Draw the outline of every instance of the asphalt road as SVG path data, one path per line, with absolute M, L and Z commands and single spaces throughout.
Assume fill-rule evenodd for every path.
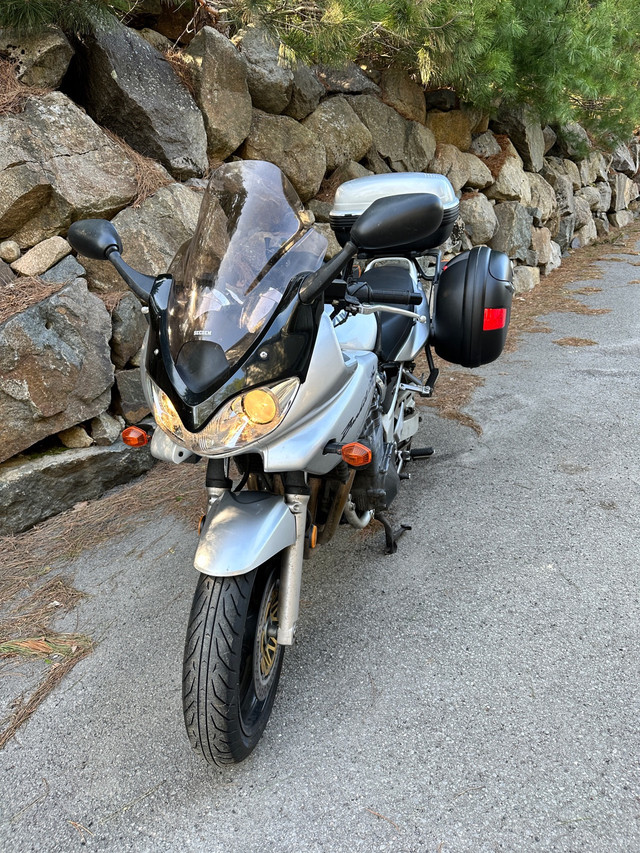
M 0 754 L 0 849 L 8 851 L 70 851 L 85 845 L 99 851 L 206 851 L 210 853 L 388 851 L 455 853 L 494 851 L 640 851 L 639 564 L 640 437 L 638 431 L 640 343 L 638 266 L 606 261 L 601 293 L 580 297 L 593 306 L 613 309 L 603 315 L 550 315 L 551 334 L 526 334 L 517 351 L 478 371 L 487 379 L 466 409 L 483 428 L 483 436 L 428 409 L 420 437 L 438 448 L 433 460 L 416 464 L 395 505 L 395 518 L 413 525 L 394 558 L 381 554 L 381 535 L 345 530 L 306 567 L 298 644 L 288 652 L 272 719 L 258 748 L 242 766 L 221 771 L 206 766 L 190 751 L 181 718 L 180 683 L 183 636 L 195 580 L 193 532 L 171 517 L 140 525 L 134 538 L 87 552 L 71 566 L 78 587 L 92 593 L 79 609 L 79 628 L 101 639 L 94 653 L 79 664 Z M 566 348 L 553 342 L 568 337 L 591 339 L 598 345 Z

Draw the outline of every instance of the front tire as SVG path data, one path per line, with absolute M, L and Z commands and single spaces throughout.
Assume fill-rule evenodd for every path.
M 283 660 L 284 648 L 276 642 L 279 583 L 279 565 L 271 561 L 248 573 L 237 577 L 219 578 L 201 575 L 195 593 L 188 626 L 183 668 L 183 706 L 186 729 L 192 746 L 210 763 L 221 766 L 242 761 L 254 749 L 264 730 L 272 709 Z

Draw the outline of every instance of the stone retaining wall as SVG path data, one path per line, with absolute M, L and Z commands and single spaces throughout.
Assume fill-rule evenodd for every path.
M 514 281 L 518 291 L 529 290 L 561 263 L 562 256 L 630 223 L 636 213 L 640 146 L 636 138 L 610 154 L 593 148 L 585 131 L 575 124 L 557 134 L 523 110 L 491 117 L 458 102 L 452 92 L 426 92 L 396 69 L 368 75 L 356 66 L 341 70 L 282 66 L 276 45 L 252 28 L 231 41 L 213 29 L 203 28 L 171 63 L 164 53 L 172 44 L 156 30 L 137 31 L 118 25 L 73 46 L 60 31 L 17 44 L 0 32 L 0 56 L 15 62 L 17 76 L 27 87 L 22 111 L 0 114 L 0 461 L 0 534 L 19 531 L 152 465 L 147 451 L 132 455 L 117 439 L 122 425 L 140 420 L 147 413 L 139 382 L 139 355 L 146 324 L 137 301 L 109 265 L 74 257 L 64 237 L 71 222 L 84 217 L 112 218 L 124 240 L 124 259 L 146 274 L 162 273 L 195 229 L 206 173 L 228 158 L 267 159 L 282 168 L 330 241 L 330 255 L 339 249 L 327 221 L 335 188 L 346 180 L 374 173 L 418 171 L 447 174 L 460 198 L 460 218 L 444 251 L 449 255 L 482 243 L 507 253 L 516 264 Z M 114 477 L 103 475 L 106 459 Z

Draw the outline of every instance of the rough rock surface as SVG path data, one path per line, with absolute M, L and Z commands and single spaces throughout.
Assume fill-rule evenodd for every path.
M 127 208 L 112 219 L 124 244 L 123 258 L 133 267 L 144 274 L 157 275 L 167 271 L 173 258 L 182 245 L 193 236 L 197 222 L 202 197 L 201 193 L 180 184 L 173 184 L 162 188 L 136 208 Z M 81 258 L 86 269 L 91 289 L 102 292 L 124 290 L 127 286 L 109 263 Z
M 65 230 L 72 221 L 85 217 L 108 218 L 132 201 L 136 194 L 135 167 L 119 145 L 114 142 L 81 110 L 59 91 L 37 98 L 30 98 L 22 113 L 0 116 L 0 237 L 12 236 L 22 247 L 29 246 Z
M 498 220 L 495 213 L 494 206 L 481 192 L 463 197 L 460 202 L 460 215 L 464 223 L 466 232 L 473 246 L 488 244 L 496 232 L 498 225 Z
M 91 419 L 90 426 L 91 434 L 94 444 L 101 446 L 108 446 L 113 444 L 119 440 L 120 434 L 125 425 L 124 419 L 105 412 Z
M 267 113 L 280 114 L 285 110 L 291 99 L 293 88 L 293 70 L 281 61 L 279 53 L 279 45 L 263 30 L 256 28 L 249 28 L 241 32 L 233 41 L 247 63 L 247 81 L 254 107 Z
M 491 247 L 507 254 L 510 258 L 525 261 L 531 241 L 532 225 L 532 217 L 527 208 L 517 202 L 505 202 L 495 205 L 495 212 L 498 222 L 498 227 L 490 243 Z
M 493 182 L 493 177 L 489 169 L 481 159 L 472 153 L 460 153 L 461 162 L 466 166 L 467 177 L 465 185 L 475 189 L 484 189 L 490 186 Z
M 537 173 L 527 173 L 527 177 L 530 185 L 531 199 L 530 205 L 533 210 L 534 224 L 540 226 L 545 224 L 557 216 L 558 203 L 554 189 L 543 176 Z
M 374 82 L 354 63 L 350 63 L 346 67 L 338 69 L 320 65 L 314 68 L 315 74 L 327 94 L 346 94 L 350 95 L 367 94 L 377 95 L 381 92 L 379 86 Z
M 615 174 L 610 178 L 609 182 L 612 192 L 610 212 L 617 212 L 628 208 L 630 203 L 638 197 L 638 185 L 633 182 L 625 174 Z
M 324 88 L 317 78 L 308 67 L 301 65 L 293 70 L 293 82 L 291 98 L 283 113 L 296 120 L 301 121 L 313 112 L 318 106 L 325 92 Z
M 159 161 L 176 177 L 183 180 L 203 173 L 207 167 L 207 138 L 202 115 L 195 102 L 166 59 L 137 33 L 123 26 L 112 26 L 105 30 L 96 29 L 94 35 L 85 37 L 72 66 L 78 91 L 74 93 L 94 119 L 123 138 L 136 150 Z
M 84 427 L 80 426 L 75 426 L 58 432 L 58 438 L 63 445 L 68 448 L 77 448 L 90 447 L 93 443 L 92 438 Z
M 58 283 L 63 284 L 74 280 L 79 277 L 84 277 L 86 274 L 86 270 L 72 255 L 68 255 L 40 276 L 43 281 L 51 283 Z
M 71 246 L 64 238 L 56 236 L 48 238 L 31 249 L 11 265 L 14 271 L 24 276 L 38 276 L 51 268 L 71 252 Z
M 16 241 L 8 240 L 0 243 L 0 259 L 5 262 L 12 263 L 18 260 L 21 255 L 21 250 L 19 245 Z
M 433 110 L 426 114 L 426 125 L 433 133 L 438 144 L 448 144 L 455 145 L 461 152 L 469 152 L 472 142 L 471 119 L 469 114 L 461 110 L 454 110 L 443 112 Z
M 518 109 L 504 112 L 493 124 L 493 128 L 496 132 L 508 135 L 521 158 L 527 171 L 539 172 L 543 166 L 545 150 L 545 141 L 540 121 L 528 108 L 524 107 Z
M 487 131 L 475 137 L 472 142 L 470 148 L 470 152 L 481 158 L 487 158 L 501 154 L 502 149 L 494 135 L 491 131 Z
M 207 136 L 207 152 L 212 159 L 222 161 L 235 151 L 246 138 L 251 125 L 252 103 L 247 81 L 247 63 L 228 39 L 212 27 L 204 27 L 191 42 L 183 57 L 190 65 L 196 100 L 203 114 Z
M 426 119 L 426 105 L 423 87 L 414 82 L 407 73 L 398 68 L 390 68 L 382 71 L 380 87 L 383 102 L 392 107 L 405 118 L 424 124 Z
M 43 32 L 29 35 L 23 34 L 18 38 L 7 30 L 0 30 L 0 53 L 16 64 L 16 78 L 26 85 L 43 89 L 54 89 L 58 87 L 68 68 L 74 52 L 69 41 L 61 30 L 53 26 Z
M 47 454 L 32 460 L 15 459 L 0 465 L 0 536 L 21 532 L 38 523 L 73 506 L 79 502 L 99 497 L 107 490 L 128 481 L 150 469 L 154 462 L 148 447 L 130 449 L 120 441 L 107 447 L 94 447 Z
M 530 266 L 540 266 L 545 267 L 551 262 L 552 256 L 552 246 L 551 233 L 549 229 L 545 227 L 534 227 L 532 230 L 531 245 L 527 254 L 526 263 Z
M 331 171 L 349 160 L 360 161 L 372 144 L 372 134 L 354 111 L 346 98 L 336 97 L 322 102 L 318 108 L 303 121 L 302 126 L 318 142 L 322 143 L 326 151 L 326 170 Z
M 111 333 L 110 317 L 102 301 L 88 291 L 84 280 L 79 279 L 62 288 L 59 292 L 15 315 L 0 325 L 0 421 L 3 425 L 3 438 L 0 448 L 0 462 L 46 437 L 97 415 L 106 409 L 110 400 L 114 374 L 108 344 Z
M 512 144 L 508 142 L 505 149 L 506 156 L 495 181 L 487 190 L 487 196 L 498 201 L 517 201 L 527 205 L 531 203 L 531 191 L 527 174 L 524 170 L 522 161 Z
M 267 160 L 278 166 L 287 176 L 304 202 L 317 194 L 327 168 L 327 156 L 323 142 L 323 134 L 286 116 L 274 116 L 258 110 L 254 110 L 250 133 L 241 150 L 244 159 Z M 334 145 L 333 156 L 337 156 L 337 136 L 330 141 Z M 350 159 L 346 153 L 344 159 Z M 350 144 L 345 141 L 345 147 Z
M 123 368 L 140 349 L 148 328 L 148 323 L 146 317 L 142 312 L 140 302 L 132 292 L 126 291 L 118 301 L 111 314 L 112 324 L 112 335 L 110 343 L 113 363 L 119 369 Z
M 560 245 L 554 241 L 551 241 L 550 254 L 550 259 L 548 263 L 544 264 L 541 268 L 541 272 L 545 275 L 547 275 L 555 269 L 556 269 L 561 265 L 562 253 Z
M 115 371 L 115 379 L 118 396 L 117 407 L 124 420 L 132 425 L 139 422 L 150 413 L 149 406 L 145 398 L 141 382 L 141 368 L 132 369 Z
M 526 266 L 518 266 L 514 269 L 513 278 L 513 286 L 516 293 L 523 293 L 534 289 L 540 283 L 540 269 L 537 267 Z

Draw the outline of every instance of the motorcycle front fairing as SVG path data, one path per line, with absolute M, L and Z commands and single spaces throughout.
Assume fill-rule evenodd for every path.
M 224 165 L 214 173 L 206 191 L 196 232 L 175 275 L 158 278 L 149 302 L 150 331 L 145 364 L 145 381 L 157 424 L 173 441 L 202 456 L 225 455 L 269 431 L 268 416 L 273 409 L 281 421 L 306 373 L 318 325 L 318 306 L 301 305 L 291 281 L 300 273 L 320 267 L 328 244 L 323 236 L 308 227 L 305 211 L 286 177 L 272 164 L 252 160 Z M 242 405 L 242 392 L 259 386 L 266 389 L 261 402 L 266 412 L 253 431 Z

